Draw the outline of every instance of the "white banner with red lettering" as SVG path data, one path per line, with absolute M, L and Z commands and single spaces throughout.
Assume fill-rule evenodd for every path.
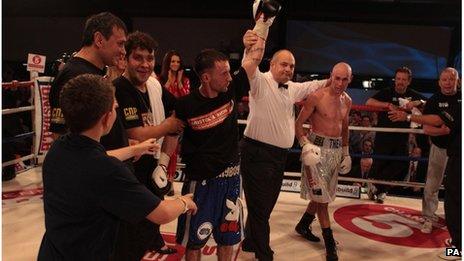
M 39 162 L 42 161 L 44 156 L 49 149 L 51 145 L 52 141 L 52 134 L 49 130 L 51 117 L 51 112 L 50 108 L 49 95 L 51 87 L 51 82 L 53 81 L 53 77 L 46 76 L 42 76 L 35 79 L 35 84 L 34 99 L 36 108 L 35 113 L 35 129 L 36 133 L 35 142 L 35 153 L 39 158 Z

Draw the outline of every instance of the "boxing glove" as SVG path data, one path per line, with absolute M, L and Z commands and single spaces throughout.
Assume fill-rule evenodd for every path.
M 342 147 L 343 155 L 342 161 L 340 165 L 340 168 L 339 173 L 342 174 L 347 174 L 350 172 L 351 168 L 352 162 L 351 158 L 349 154 L 349 147 L 347 146 Z
M 308 141 L 302 147 L 301 160 L 305 166 L 314 166 L 318 163 L 320 162 L 321 155 L 321 151 L 320 147 L 317 146 Z
M 169 163 L 170 158 L 166 153 L 162 152 L 161 151 L 160 156 L 160 157 L 158 161 L 158 165 L 152 173 L 152 178 L 155 188 L 158 193 L 163 195 L 169 192 L 170 188 L 170 182 L 168 181 L 167 172 L 167 167 L 166 167 Z
M 281 9 L 281 5 L 277 1 L 273 0 L 255 0 L 253 4 L 253 16 L 256 22 L 254 29 L 253 29 L 257 34 L 260 38 L 266 39 L 268 34 L 269 28 L 272 24 L 277 14 Z

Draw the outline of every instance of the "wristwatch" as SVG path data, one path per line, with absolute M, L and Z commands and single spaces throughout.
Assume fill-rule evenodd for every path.
M 184 206 L 184 210 L 183 213 L 185 213 L 189 210 L 187 202 L 182 196 L 178 197 L 178 199 L 179 199 L 183 202 Z
M 411 120 L 411 114 L 407 114 L 406 119 L 407 122 L 410 122 Z

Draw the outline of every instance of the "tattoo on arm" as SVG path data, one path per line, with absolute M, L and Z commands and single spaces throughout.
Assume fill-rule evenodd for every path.
M 252 47 L 246 52 L 249 54 L 253 53 L 254 52 L 259 52 L 257 51 L 262 52 L 264 51 L 264 48 L 260 47 Z

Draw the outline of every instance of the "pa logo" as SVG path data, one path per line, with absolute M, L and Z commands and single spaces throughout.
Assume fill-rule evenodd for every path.
M 445 251 L 445 256 L 458 257 L 462 256 L 461 255 L 461 254 L 457 248 L 446 248 Z

